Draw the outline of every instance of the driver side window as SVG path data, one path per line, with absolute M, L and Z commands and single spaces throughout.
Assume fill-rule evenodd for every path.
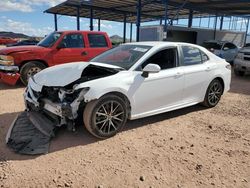
M 158 52 L 152 56 L 140 66 L 141 70 L 147 65 L 150 64 L 156 64 L 160 66 L 161 68 L 161 70 L 163 70 L 176 67 L 177 63 L 177 49 L 175 48 L 170 48 Z
M 84 45 L 83 38 L 82 34 L 69 34 L 65 36 L 64 37 L 62 41 L 63 44 L 65 48 L 84 48 Z

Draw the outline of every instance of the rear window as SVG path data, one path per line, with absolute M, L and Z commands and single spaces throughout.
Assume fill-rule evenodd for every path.
M 222 48 L 222 44 L 214 42 L 204 42 L 202 46 L 206 48 L 207 49 L 212 49 L 212 48 L 216 50 L 221 50 Z
M 108 47 L 108 46 L 105 36 L 101 34 L 88 34 L 88 38 L 89 42 L 91 48 L 97 48 Z

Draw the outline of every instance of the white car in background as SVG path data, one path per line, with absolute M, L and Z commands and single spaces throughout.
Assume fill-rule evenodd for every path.
M 250 44 L 246 44 L 242 49 L 241 48 L 235 60 L 234 61 L 234 71 L 235 75 L 240 76 L 244 76 L 246 74 L 250 73 Z
M 72 63 L 55 66 L 42 71 L 30 78 L 25 94 L 26 112 L 22 116 L 20 121 L 18 119 L 13 124 L 15 132 L 10 130 L 6 140 L 9 145 L 17 151 L 20 145 L 24 148 L 11 133 L 16 133 L 20 131 L 23 136 L 25 130 L 17 128 L 24 122 L 29 121 L 28 131 L 32 124 L 48 136 L 55 127 L 67 125 L 74 130 L 74 125 L 77 119 L 82 119 L 85 126 L 90 133 L 99 138 L 105 138 L 113 136 L 121 130 L 128 119 L 132 120 L 191 106 L 196 104 L 201 103 L 208 107 L 213 107 L 217 105 L 222 95 L 229 90 L 231 79 L 231 66 L 224 60 L 216 56 L 202 47 L 195 45 L 184 43 L 158 42 L 142 42 L 138 43 L 130 43 L 119 46 L 101 54 L 88 63 Z M 29 149 L 35 145 L 29 141 Z M 27 149 L 21 153 L 27 153 Z M 32 154 L 36 149 L 32 149 Z
M 238 53 L 239 49 L 236 45 L 230 42 L 222 41 L 205 41 L 202 46 L 204 47 L 216 55 L 224 59 L 231 64 L 233 64 L 234 60 L 236 57 Z

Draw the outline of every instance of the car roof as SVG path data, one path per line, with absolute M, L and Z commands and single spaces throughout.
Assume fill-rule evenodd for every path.
M 79 30 L 68 30 L 64 31 L 58 31 L 56 32 L 68 34 L 71 33 L 94 33 L 92 34 L 96 33 L 101 34 L 106 34 L 106 32 L 97 31 L 93 31 Z
M 147 41 L 149 42 L 135 42 L 123 44 L 124 45 L 137 45 L 150 46 L 154 47 L 155 46 L 171 46 L 186 45 L 200 47 L 200 46 L 194 44 L 181 42 L 171 42 L 165 41 L 167 42 L 163 41 L 149 41 L 151 42 Z

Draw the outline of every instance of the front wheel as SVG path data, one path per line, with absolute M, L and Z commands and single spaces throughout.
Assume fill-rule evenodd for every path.
M 208 87 L 204 100 L 202 104 L 207 107 L 212 108 L 210 107 L 215 107 L 219 102 L 223 93 L 223 87 L 221 82 L 217 79 L 216 79 L 212 81 Z
M 93 135 L 97 137 L 102 139 L 111 137 L 118 133 L 123 127 L 124 126 L 126 122 L 128 117 L 128 113 L 127 106 L 124 100 L 119 97 L 115 95 L 106 95 L 97 100 L 89 102 L 86 106 L 83 115 L 84 123 L 87 130 Z
M 23 84 L 26 86 L 28 83 L 29 78 L 42 70 L 46 68 L 47 67 L 43 64 L 39 62 L 35 61 L 30 61 L 32 62 L 29 62 L 22 66 L 21 70 L 20 71 L 20 78 Z

